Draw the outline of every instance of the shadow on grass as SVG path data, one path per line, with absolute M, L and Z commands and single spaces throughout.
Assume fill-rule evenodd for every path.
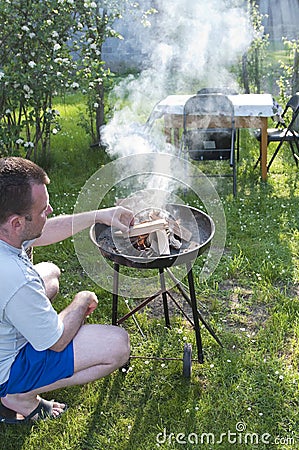
M 0 450 L 20 450 L 24 448 L 24 445 L 31 433 L 35 426 L 32 422 L 32 424 L 20 424 L 12 425 L 0 424 Z

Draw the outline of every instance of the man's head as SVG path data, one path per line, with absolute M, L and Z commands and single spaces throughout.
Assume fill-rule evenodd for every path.
M 0 158 L 0 225 L 6 222 L 9 216 L 14 214 L 23 215 L 30 215 L 32 204 L 32 186 L 35 184 L 41 184 L 48 185 L 50 180 L 44 170 L 31 161 L 29 160 L 17 157 Z
M 16 229 L 22 225 L 22 231 L 24 240 L 36 237 L 41 233 L 44 224 L 41 223 L 52 210 L 48 202 L 49 201 L 46 186 L 50 181 L 45 171 L 33 162 L 29 160 L 17 157 L 0 158 L 0 228 L 5 228 L 8 232 L 7 225 L 17 225 Z M 35 232 L 36 236 L 30 236 L 30 229 Z M 36 231 L 32 230 L 36 227 Z M 35 222 L 31 224 L 28 222 Z M 37 230 L 38 227 L 42 229 Z

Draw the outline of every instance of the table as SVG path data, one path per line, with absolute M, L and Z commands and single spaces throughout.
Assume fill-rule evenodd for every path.
M 261 177 L 264 182 L 267 178 L 267 148 L 268 142 L 267 138 L 268 118 L 274 115 L 273 108 L 273 100 L 271 94 L 240 94 L 236 95 L 227 95 L 234 107 L 235 121 L 236 128 L 257 128 L 261 130 L 260 152 L 261 158 Z M 155 107 L 153 113 L 153 117 L 160 117 L 164 116 L 164 129 L 168 142 L 174 141 L 174 145 L 179 146 L 179 131 L 183 126 L 183 112 L 185 103 L 193 95 L 170 95 L 158 103 Z M 225 128 L 223 121 L 225 118 L 221 116 L 222 123 Z

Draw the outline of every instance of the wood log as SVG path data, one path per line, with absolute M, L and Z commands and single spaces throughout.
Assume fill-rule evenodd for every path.
M 170 219 L 166 219 L 169 225 L 169 229 L 176 235 L 187 242 L 189 242 L 190 241 L 192 237 L 192 233 L 187 229 L 181 225 L 180 225 L 179 221 L 174 220 Z M 158 219 L 159 215 L 154 211 L 153 210 L 150 217 L 154 220 Z
M 181 225 L 176 221 L 172 220 L 168 220 L 169 228 L 173 233 L 185 241 L 188 242 L 191 240 L 192 236 L 192 232 L 191 232 L 187 229 Z
M 157 230 L 155 233 L 157 237 L 158 245 L 158 251 L 159 255 L 170 255 L 170 251 L 169 242 L 168 236 L 166 230 Z
M 134 225 L 130 228 L 128 233 L 124 233 L 120 231 L 117 231 L 113 234 L 120 236 L 122 235 L 126 237 L 128 236 L 131 237 L 140 236 L 151 233 L 158 230 L 165 230 L 167 226 L 167 221 L 164 219 L 159 219 L 157 220 L 144 222 Z

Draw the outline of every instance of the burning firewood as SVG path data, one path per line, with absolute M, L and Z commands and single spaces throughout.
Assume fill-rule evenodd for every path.
M 177 251 L 179 251 L 182 245 L 182 241 L 190 242 L 192 237 L 192 233 L 180 224 L 180 222 L 170 218 L 171 217 L 161 218 L 158 211 L 152 210 L 147 217 L 151 220 L 144 220 L 132 226 L 127 233 L 116 231 L 113 235 L 125 238 L 129 238 L 132 246 L 146 256 L 154 256 L 171 255 L 171 248 Z
M 170 232 L 168 237 L 169 241 L 169 245 L 175 249 L 178 250 L 181 248 L 182 244 L 182 242 L 178 239 L 176 239 L 176 238 L 172 232 Z
M 171 231 L 176 235 L 187 242 L 188 242 L 191 240 L 192 234 L 190 231 L 181 225 L 176 221 L 172 220 L 168 220 L 168 224 Z
M 191 240 L 192 234 L 189 230 L 184 227 L 177 221 L 167 218 L 167 223 L 171 231 L 180 238 L 188 242 Z M 154 220 L 156 220 L 160 217 L 159 215 L 159 211 L 154 210 L 150 212 L 149 217 Z
M 161 255 L 170 255 L 170 249 L 168 235 L 166 231 L 167 230 L 157 230 L 156 232 L 152 233 L 149 235 L 149 239 L 151 246 L 151 247 L 155 252 L 156 254 Z
M 117 231 L 116 230 L 115 235 L 120 235 L 122 234 L 131 237 L 143 235 L 152 233 L 153 232 L 159 230 L 165 230 L 167 226 L 167 221 L 164 219 L 158 219 L 156 220 L 139 223 L 135 225 L 132 226 L 127 234 L 120 232 L 122 231 Z

